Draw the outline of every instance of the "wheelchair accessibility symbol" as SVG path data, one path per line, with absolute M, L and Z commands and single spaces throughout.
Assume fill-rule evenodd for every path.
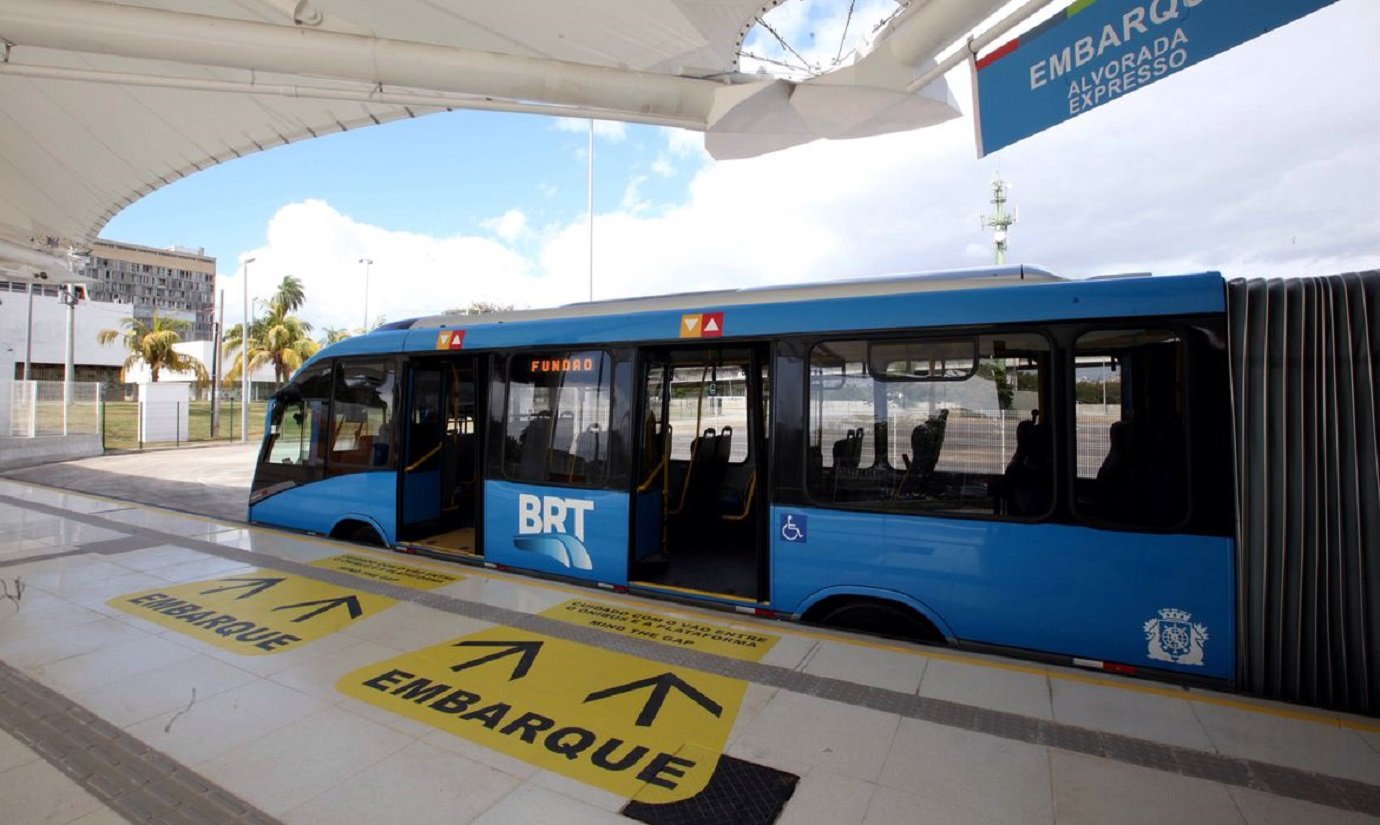
M 780 517 L 779 533 L 784 542 L 797 543 L 804 543 L 807 539 L 807 515 L 783 513 Z

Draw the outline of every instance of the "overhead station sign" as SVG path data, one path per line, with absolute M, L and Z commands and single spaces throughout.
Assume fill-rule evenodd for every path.
M 975 62 L 974 84 L 979 156 L 988 154 L 1127 94 L 1331 4 L 1337 0 L 1078 0 L 1054 17 Z

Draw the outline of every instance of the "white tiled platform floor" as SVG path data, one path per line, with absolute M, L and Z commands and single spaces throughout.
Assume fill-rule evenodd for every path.
M 179 544 L 178 539 L 213 541 L 263 554 L 266 567 L 277 557 L 301 563 L 363 549 L 0 481 L 0 495 L 88 513 L 163 534 L 155 545 L 108 555 L 45 556 L 129 535 L 2 501 L 0 510 L 0 659 L 286 823 L 595 823 L 619 821 L 625 799 L 344 696 L 333 688 L 339 676 L 361 666 L 489 626 L 476 620 L 407 603 L 289 653 L 243 657 L 106 606 L 109 597 L 174 583 L 233 574 L 247 565 Z M 1246 823 L 1360 823 L 1371 819 L 1334 808 L 917 720 L 755 683 L 746 690 L 725 753 L 800 776 L 781 823 Z M 395 560 L 464 575 L 437 593 L 523 612 L 538 612 L 568 598 L 594 599 L 781 636 L 764 662 L 810 674 L 1380 785 L 1380 724 L 1367 720 L 994 658 L 903 646 L 396 556 Z M 0 823 L 95 823 L 120 821 L 92 796 L 12 737 L 0 735 Z

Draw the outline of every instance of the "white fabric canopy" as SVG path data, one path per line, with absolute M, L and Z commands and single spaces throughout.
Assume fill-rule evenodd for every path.
M 942 53 L 1003 4 L 1001 0 L 910 0 L 855 63 L 799 83 L 739 72 L 738 48 L 760 15 L 777 2 L 754 0 L 519 0 L 133 0 L 0 0 L 0 31 L 6 58 L 0 65 L 0 276 L 25 277 L 46 269 L 55 281 L 72 278 L 69 250 L 83 250 L 118 210 L 166 183 L 227 159 L 316 135 L 454 108 L 480 108 L 671 125 L 705 131 L 708 151 L 721 158 L 750 156 L 822 138 L 848 138 L 924 127 L 958 113 L 942 80 L 909 89 Z

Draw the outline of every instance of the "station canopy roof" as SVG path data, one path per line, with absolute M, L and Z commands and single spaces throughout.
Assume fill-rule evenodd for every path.
M 1004 0 L 884 0 L 886 19 L 848 59 L 793 77 L 760 73 L 743 62 L 743 43 L 779 0 L 387 0 L 2 0 L 0 18 L 0 277 L 80 280 L 80 256 L 116 212 L 162 185 L 228 159 L 318 135 L 451 109 L 475 108 L 677 126 L 705 132 L 706 149 L 718 159 L 752 156 L 822 138 L 843 139 L 920 128 L 959 114 L 942 78 L 927 80 L 936 61 L 1002 5 Z M 849 13 L 859 0 L 836 0 Z

